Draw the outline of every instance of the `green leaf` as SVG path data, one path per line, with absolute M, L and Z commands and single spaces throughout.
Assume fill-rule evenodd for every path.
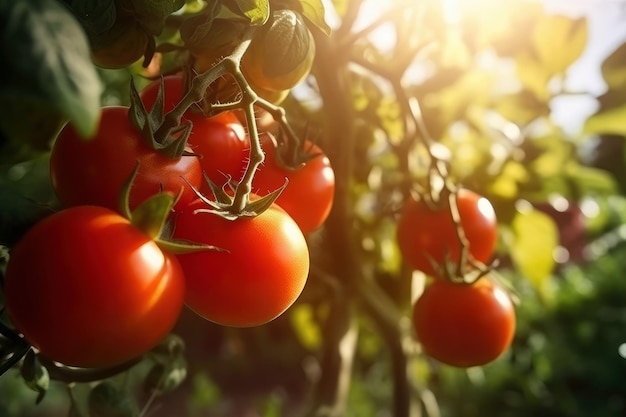
M 609 195 L 617 192 L 617 185 L 611 173 L 604 170 L 579 165 L 579 164 L 572 163 L 567 166 L 566 171 L 569 179 L 576 184 L 581 194 L 586 195 L 593 193 L 599 193 L 603 195 Z
M 603 77 L 610 89 L 617 88 L 621 89 L 626 83 L 626 43 L 623 43 L 616 48 L 603 62 L 601 68 Z
M 325 19 L 325 9 L 322 0 L 298 0 L 302 8 L 301 12 L 307 19 L 321 30 L 327 35 L 331 35 L 331 29 Z
M 21 374 L 25 381 L 28 387 L 37 392 L 38 396 L 35 403 L 39 404 L 42 401 L 49 387 L 50 379 L 48 371 L 45 367 L 43 367 L 32 349 L 29 349 L 25 356 L 21 369 Z
M 129 391 L 110 382 L 105 381 L 99 384 L 90 391 L 88 398 L 89 417 L 136 417 L 138 414 L 138 408 L 136 403 Z
M 155 363 L 146 376 L 144 383 L 144 390 L 150 393 L 155 392 L 159 394 L 172 391 L 181 385 L 187 377 L 187 363 L 183 356 L 165 364 L 163 363 Z
M 110 29 L 114 24 L 116 20 L 117 10 L 114 0 L 62 0 L 67 4 L 74 15 L 81 24 L 86 32 L 90 35 L 98 35 L 103 33 Z
M 270 11 L 269 0 L 229 0 L 224 2 L 227 7 L 236 13 L 239 12 L 254 25 L 262 25 L 267 21 L 270 15 Z
M 625 136 L 626 134 L 626 105 L 610 108 L 599 112 L 589 117 L 585 122 L 583 129 L 583 133 L 588 134 L 613 134 Z
M 165 19 L 184 5 L 184 1 L 178 0 L 131 0 L 132 6 L 132 15 L 149 34 L 157 36 L 162 32 L 164 25 Z
M 583 17 L 575 19 L 561 15 L 550 15 L 540 20 L 536 25 L 532 34 L 533 47 L 535 54 L 542 66 L 548 70 L 553 74 L 564 74 L 567 68 L 571 65 L 578 59 L 587 45 L 588 33 L 588 27 L 587 20 Z
M 297 304 L 292 307 L 289 316 L 293 329 L 301 344 L 306 348 L 315 351 L 322 345 L 322 339 L 321 330 L 315 319 L 315 315 L 311 306 L 306 304 Z
M 531 284 L 540 295 L 547 296 L 548 286 L 547 288 L 548 279 L 555 265 L 553 254 L 559 242 L 558 229 L 553 219 L 546 214 L 533 209 L 518 212 L 512 222 L 512 227 L 514 239 L 511 249 L 511 255 L 514 262 L 519 271 L 528 278 Z
M 83 136 L 87 137 L 93 134 L 97 126 L 100 109 L 101 82 L 91 61 L 88 41 L 79 23 L 65 7 L 55 0 L 29 0 L 25 1 L 0 1 L 0 40 L 3 46 L 0 51 L 0 59 L 3 63 L 3 75 L 0 79 L 0 101 L 5 109 L 15 101 L 36 104 L 40 107 L 57 111 L 72 122 Z M 33 123 L 28 114 L 9 120 L 4 111 L 0 115 L 0 127 L 10 124 L 20 124 Z M 13 131 L 8 133 L 14 135 L 10 140 L 28 140 L 28 138 L 17 137 Z

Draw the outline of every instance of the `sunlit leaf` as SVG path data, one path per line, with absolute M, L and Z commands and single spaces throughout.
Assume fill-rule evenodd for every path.
M 308 349 L 315 350 L 320 347 L 322 341 L 320 328 L 314 319 L 314 314 L 310 305 L 302 304 L 297 304 L 292 307 L 289 316 L 294 330 L 301 344 Z
M 511 223 L 514 236 L 510 252 L 515 265 L 522 274 L 527 277 L 537 292 L 543 296 L 548 296 L 548 290 L 547 283 L 555 264 L 553 255 L 559 241 L 558 229 L 553 219 L 546 214 L 536 210 L 532 209 L 518 212 Z
M 224 3 L 233 11 L 237 13 L 238 12 L 250 21 L 253 25 L 262 25 L 267 21 L 270 15 L 269 0 L 229 0 Z
M 607 109 L 593 115 L 586 120 L 582 131 L 587 134 L 613 134 L 625 136 L 626 134 L 626 105 Z
M 550 92 L 548 88 L 548 84 L 553 74 L 551 70 L 542 62 L 537 60 L 535 56 L 525 49 L 516 56 L 517 70 L 517 74 L 525 90 L 532 92 L 538 101 L 543 102 L 547 102 L 550 96 Z
M 326 35 L 330 35 L 331 31 L 330 27 L 327 23 L 325 19 L 325 12 L 324 5 L 322 0 L 298 0 L 302 8 L 301 13 L 312 23 L 322 30 Z
M 615 182 L 614 178 L 609 172 L 591 167 L 582 166 L 578 164 L 570 163 L 566 171 L 569 179 L 577 186 L 578 190 L 584 194 L 594 193 L 609 194 L 615 193 L 617 190 L 617 185 Z
M 603 61 L 601 68 L 603 77 L 610 89 L 613 88 L 623 89 L 624 85 L 626 85 L 626 43 L 622 43 Z
M 552 15 L 540 20 L 536 25 L 532 33 L 533 48 L 536 56 L 543 67 L 552 74 L 562 74 L 578 59 L 587 45 L 588 33 L 588 24 L 586 19 L 581 17 L 576 19 L 561 15 Z

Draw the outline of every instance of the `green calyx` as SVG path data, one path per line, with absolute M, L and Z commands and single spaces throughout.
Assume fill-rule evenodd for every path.
M 156 194 L 144 201 L 136 208 L 132 211 L 130 210 L 129 199 L 130 190 L 139 170 L 139 164 L 138 162 L 123 188 L 120 198 L 120 210 L 123 215 L 128 218 L 131 224 L 143 232 L 158 244 L 161 248 L 169 253 L 180 254 L 209 250 L 216 251 L 224 251 L 223 249 L 210 245 L 171 239 L 171 229 L 169 219 L 169 215 L 172 211 L 172 209 L 179 197 L 167 192 L 161 192 Z
M 180 118 L 168 118 L 164 111 L 164 104 L 163 100 L 164 94 L 162 84 L 159 88 L 157 98 L 151 110 L 147 111 L 132 80 L 131 81 L 131 103 L 129 113 L 129 118 L 134 127 L 141 131 L 142 136 L 146 142 L 151 148 L 159 151 L 171 158 L 179 158 L 185 154 L 188 139 L 191 132 L 192 126 L 191 122 L 180 123 Z
M 206 212 L 218 215 L 228 220 L 235 220 L 241 218 L 247 218 L 256 217 L 271 207 L 287 185 L 287 180 L 282 187 L 262 197 L 251 200 L 248 196 L 242 209 L 235 209 L 234 206 L 239 185 L 234 181 L 228 181 L 222 188 L 211 181 L 205 174 L 205 179 L 209 186 L 213 195 L 213 199 L 208 198 L 200 192 L 194 188 L 197 196 L 207 205 L 207 209 L 199 209 L 195 212 Z

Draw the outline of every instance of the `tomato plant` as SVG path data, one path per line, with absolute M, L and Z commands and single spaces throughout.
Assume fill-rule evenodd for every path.
M 274 205 L 256 217 L 229 220 L 215 214 L 195 211 L 208 208 L 199 198 L 176 215 L 174 237 L 213 245 L 226 250 L 222 252 L 202 252 L 179 255 L 179 260 L 185 274 L 187 286 L 186 304 L 199 315 L 218 324 L 240 327 L 256 326 L 269 322 L 284 312 L 299 296 L 307 280 L 309 269 L 309 253 L 304 236 L 294 221 L 278 206 Z
M 13 323 L 44 356 L 67 365 L 83 367 L 107 367 L 130 360 L 143 354 L 157 344 L 173 327 L 183 306 L 184 296 L 184 280 L 181 268 L 176 258 L 162 251 L 156 243 L 119 214 L 104 207 L 90 206 L 78 206 L 61 211 L 48 217 L 29 230 L 13 249 L 6 273 L 4 290 L 7 311 Z
M 288 181 L 287 185 L 276 201 L 296 222 L 304 233 L 307 234 L 321 226 L 326 219 L 332 207 L 335 187 L 334 173 L 328 158 L 318 146 L 307 140 L 303 146 L 307 155 L 312 157 L 301 166 L 291 169 L 281 166 L 277 159 L 277 152 L 281 151 L 271 139 L 265 138 L 262 143 L 266 158 L 264 164 L 257 170 L 253 182 L 253 191 L 261 196 L 280 188 Z
M 175 194 L 182 192 L 179 204 L 183 204 L 195 198 L 193 191 L 186 182 L 198 187 L 202 184 L 202 174 L 199 159 L 195 156 L 184 156 L 172 158 L 148 146 L 137 129 L 131 125 L 128 114 L 129 108 L 121 106 L 103 107 L 99 127 L 95 136 L 88 140 L 81 137 L 72 125 L 66 125 L 58 136 L 53 146 L 50 157 L 50 175 L 57 197 L 64 206 L 89 205 L 97 205 L 118 210 L 121 190 L 138 162 L 139 171 L 130 194 L 131 208 L 162 190 L 169 191 Z
M 192 130 L 188 140 L 189 149 L 199 156 L 202 169 L 215 184 L 223 184 L 230 178 L 238 181 L 246 168 L 250 144 L 244 128 L 234 111 L 228 111 L 222 112 L 215 116 L 206 118 L 201 112 L 195 112 L 190 109 L 185 113 L 184 117 L 193 123 Z M 163 78 L 162 83 L 164 94 L 164 112 L 171 111 L 180 101 L 184 93 L 184 78 L 180 75 L 171 75 Z M 157 81 L 148 85 L 141 93 L 141 98 L 147 109 L 151 109 L 156 100 L 161 81 Z
M 513 338 L 516 323 L 514 306 L 506 291 L 494 283 L 486 276 L 471 284 L 460 284 L 441 279 L 435 280 L 425 287 L 423 294 L 416 301 L 413 311 L 413 323 L 415 334 L 425 353 L 443 363 L 459 367 L 467 367 L 484 365 L 496 359 L 508 348 Z
M 457 228 L 446 200 L 440 206 L 433 209 L 423 200 L 408 199 L 405 203 L 397 223 L 397 240 L 402 256 L 411 267 L 432 276 L 438 274 L 437 268 L 442 268 L 447 263 L 456 263 L 460 261 L 462 246 L 460 242 Z M 482 263 L 487 263 L 493 254 L 497 240 L 497 222 L 494 210 L 489 200 L 472 191 L 465 189 L 459 189 L 456 199 L 460 224 L 468 244 L 468 252 L 475 261 Z

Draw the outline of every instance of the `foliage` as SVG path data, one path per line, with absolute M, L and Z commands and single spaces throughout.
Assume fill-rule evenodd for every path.
M 186 180 L 187 191 L 206 215 L 219 216 L 224 232 L 195 238 L 211 246 L 215 242 L 248 248 L 237 268 L 267 262 L 269 248 L 253 248 L 255 241 L 237 245 L 233 225 L 253 226 L 266 210 L 283 214 L 280 196 L 290 196 L 298 173 L 327 157 L 321 165 L 332 174 L 333 206 L 315 230 L 304 228 L 310 259 L 308 279 L 296 302 L 281 315 L 263 326 L 238 328 L 217 325 L 183 309 L 171 336 L 135 360 L 106 368 L 68 368 L 36 353 L 3 311 L 0 335 L 0 414 L 130 415 L 244 415 L 252 409 L 264 416 L 374 416 L 384 412 L 400 417 L 419 412 L 424 416 L 623 415 L 622 298 L 624 195 L 626 190 L 623 116 L 624 44 L 606 58 L 600 70 L 608 86 L 578 137 L 571 137 L 553 120 L 553 103 L 576 92 L 567 91 L 569 71 L 584 51 L 590 35 L 586 18 L 548 12 L 541 3 L 529 0 L 457 2 L 274 0 L 168 1 L 162 0 L 26 0 L 0 4 L 3 74 L 0 84 L 0 279 L 16 243 L 44 218 L 70 204 L 57 197 L 48 171 L 51 151 L 69 129 L 85 149 L 103 140 L 114 148 L 109 160 L 137 162 L 114 141 L 122 139 L 104 119 L 101 105 L 127 105 L 115 122 L 120 130 L 143 139 L 141 152 L 154 160 L 167 147 L 177 148 L 168 158 L 203 159 L 203 170 L 212 172 L 206 184 Z M 449 267 L 436 278 L 463 281 L 495 277 L 517 303 L 517 333 L 509 351 L 482 368 L 455 369 L 425 355 L 411 327 L 411 309 L 428 280 L 421 271 L 413 271 L 397 241 L 398 220 L 406 201 L 422 201 L 429 210 L 443 207 L 455 226 L 447 246 L 461 244 L 462 259 L 436 259 L 439 264 L 468 262 L 469 269 Z M 498 219 L 497 265 L 467 252 L 475 237 L 465 232 L 457 190 L 468 189 L 492 203 Z M 67 176 L 71 181 L 89 178 L 110 185 L 114 208 L 127 182 L 106 183 L 114 176 L 109 162 L 95 169 L 90 162 L 105 155 L 92 149 L 75 162 L 69 153 L 59 169 L 87 166 Z M 223 149 L 204 142 L 206 149 L 193 145 L 218 123 L 235 125 L 238 116 L 247 133 L 232 150 L 215 134 Z M 287 171 L 257 199 L 253 179 L 269 168 Z M 16 382 L 32 388 L 38 408 L 18 405 Z M 292 201 L 312 210 L 312 185 L 303 184 Z M 176 235 L 176 215 L 186 215 L 184 200 L 157 234 Z M 169 214 L 173 195 L 143 207 L 143 211 Z M 157 239 L 163 250 L 195 247 L 194 243 Z M 158 81 L 163 74 L 177 74 L 176 100 L 167 81 Z M 97 195 L 102 183 L 86 182 L 83 186 Z M 273 297 L 247 293 L 262 305 Z M 212 247 L 211 257 L 236 250 Z M 247 152 L 240 162 L 226 157 L 240 154 L 243 144 Z M 242 311 L 248 306 L 232 302 L 230 311 Z M 198 233 L 201 227 L 191 221 L 186 227 Z

